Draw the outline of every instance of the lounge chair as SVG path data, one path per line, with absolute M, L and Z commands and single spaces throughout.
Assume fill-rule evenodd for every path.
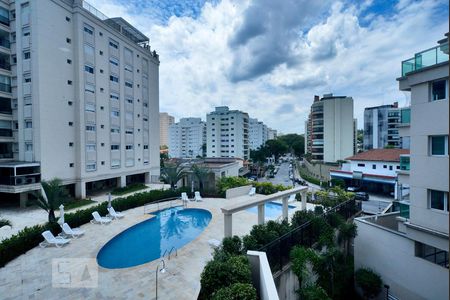
M 256 193 L 256 188 L 254 187 L 253 186 L 250 190 L 248 195 L 250 196 L 254 196 Z
M 43 248 L 44 247 L 52 245 L 54 245 L 59 248 L 66 244 L 70 242 L 70 239 L 66 239 L 58 236 L 59 237 L 55 237 L 51 232 L 52 231 L 47 230 L 42 233 L 42 237 L 43 236 L 45 240 L 38 245 Z
M 94 211 L 92 214 L 92 215 L 94 219 L 90 221 L 92 222 L 90 223 L 97 224 L 107 224 L 111 222 L 111 219 L 107 217 L 101 217 L 97 211 Z
M 182 192 L 181 196 L 181 200 L 184 202 L 190 201 L 189 200 L 186 192 Z
M 63 232 L 61 233 L 63 236 L 76 238 L 82 236 L 84 233 L 84 231 L 78 228 L 75 228 L 73 229 L 66 223 L 65 222 L 62 226 L 62 230 Z
M 120 212 L 116 212 L 114 208 L 111 206 L 112 207 L 108 208 L 109 215 L 112 219 L 116 219 L 123 218 L 125 215 Z
M 202 196 L 201 198 L 200 192 L 196 191 L 195 192 L 195 201 L 199 202 L 202 201 Z

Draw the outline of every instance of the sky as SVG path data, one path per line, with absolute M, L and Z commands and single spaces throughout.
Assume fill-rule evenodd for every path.
M 447 0 L 363 0 L 359 1 L 261 0 L 188 0 L 184 1 L 166 0 L 87 0 L 95 7 L 109 17 L 122 17 L 150 38 L 150 47 L 158 52 L 160 59 L 159 79 L 160 99 L 160 111 L 169 113 L 177 119 L 184 117 L 200 117 L 206 120 L 206 114 L 218 106 L 224 105 L 244 111 L 282 133 L 303 133 L 305 121 L 315 95 L 331 93 L 338 96 L 351 96 L 354 100 L 354 114 L 358 121 L 358 128 L 363 128 L 363 108 L 397 102 L 403 107 L 410 103 L 410 93 L 399 91 L 396 78 L 400 77 L 401 61 L 413 57 L 415 53 L 435 46 L 449 29 L 449 8 Z

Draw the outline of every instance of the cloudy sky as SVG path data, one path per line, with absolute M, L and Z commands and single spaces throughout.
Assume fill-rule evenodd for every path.
M 412 57 L 415 53 L 435 46 L 448 30 L 449 9 L 447 0 L 368 0 L 364 1 L 256 0 L 90 0 L 91 4 L 110 17 L 122 16 L 150 38 L 151 47 L 160 54 L 160 111 L 168 112 L 176 117 L 199 117 L 203 119 L 215 106 L 226 105 L 233 109 L 240 109 L 263 121 L 269 126 L 285 133 L 303 133 L 305 120 L 314 95 L 330 94 L 353 96 L 358 127 L 362 128 L 364 107 L 386 104 L 398 101 L 401 106 L 408 105 L 410 94 L 398 91 L 396 79 L 400 74 L 401 61 Z

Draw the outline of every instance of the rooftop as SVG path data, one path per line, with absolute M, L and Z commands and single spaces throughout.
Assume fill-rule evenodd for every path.
M 409 154 L 411 150 L 407 149 L 374 149 L 365 152 L 359 153 L 353 156 L 346 158 L 346 160 L 365 161 L 383 161 L 396 162 L 400 162 L 400 155 Z

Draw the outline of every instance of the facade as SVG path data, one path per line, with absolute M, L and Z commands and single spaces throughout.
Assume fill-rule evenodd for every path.
M 201 118 L 182 118 L 179 122 L 169 126 L 169 156 L 172 158 L 190 158 L 203 157 L 203 146 L 206 142 L 206 123 L 201 121 Z
M 409 155 L 409 149 L 374 149 L 360 153 L 346 159 L 349 163 L 344 163 L 339 170 L 335 169 L 330 170 L 330 178 L 335 179 L 342 179 L 346 184 L 346 186 L 359 187 L 363 190 L 371 192 L 384 193 L 390 195 L 395 195 L 397 186 L 397 173 L 400 169 L 400 160 L 402 155 Z
M 269 139 L 269 135 L 268 128 L 264 123 L 253 118 L 249 118 L 249 144 L 250 150 L 255 150 L 259 148 L 264 145 L 267 140 Z
M 4 197 L 16 195 L 24 205 L 28 192 L 40 188 L 39 181 L 58 177 L 77 198 L 85 198 L 87 192 L 107 186 L 122 186 L 131 181 L 148 181 L 159 176 L 158 140 L 159 136 L 159 93 L 158 88 L 159 58 L 155 51 L 150 50 L 149 39 L 121 18 L 108 18 L 82 0 L 48 0 L 32 1 L 1 1 L 0 48 L 0 106 L 2 110 L 0 114 L 0 170 L 1 176 L 0 191 Z
M 169 142 L 169 126 L 175 123 L 175 121 L 174 117 L 165 112 L 161 112 L 160 114 L 159 112 L 160 132 L 160 146 L 168 146 Z
M 400 148 L 398 125 L 400 122 L 400 110 L 396 101 L 393 105 L 384 105 L 375 107 L 365 108 L 364 115 L 364 149 L 365 151 L 373 149 L 383 149 L 387 147 L 394 148 Z
M 353 117 L 353 98 L 344 96 L 333 96 L 333 94 L 326 94 L 321 98 L 315 96 L 308 119 L 305 124 L 305 153 L 311 154 L 312 159 L 316 161 L 333 162 L 344 159 L 354 154 L 357 146 L 356 139 L 356 121 Z
M 220 107 L 216 107 L 215 110 L 207 115 L 207 157 L 215 158 L 216 157 L 233 157 L 240 158 L 245 160 L 249 160 L 249 117 L 247 113 L 236 110 L 230 110 L 225 106 Z
M 438 46 L 415 54 L 413 58 L 402 62 L 402 76 L 398 78 L 400 90 L 411 92 L 411 106 L 409 112 L 406 108 L 401 114 L 402 124 L 399 135 L 406 134 L 410 141 L 410 156 L 404 156 L 400 162 L 399 182 L 409 185 L 409 195 L 394 203 L 400 210 L 375 217 L 357 218 L 358 234 L 355 240 L 355 269 L 363 266 L 371 268 L 381 275 L 383 282 L 389 286 L 391 294 L 400 299 L 449 299 L 449 265 L 448 261 L 449 241 L 449 163 L 448 150 L 449 102 L 448 89 L 449 83 L 448 38 L 438 41 Z
M 277 138 L 277 130 L 270 128 L 268 128 L 268 140 L 272 140 Z

